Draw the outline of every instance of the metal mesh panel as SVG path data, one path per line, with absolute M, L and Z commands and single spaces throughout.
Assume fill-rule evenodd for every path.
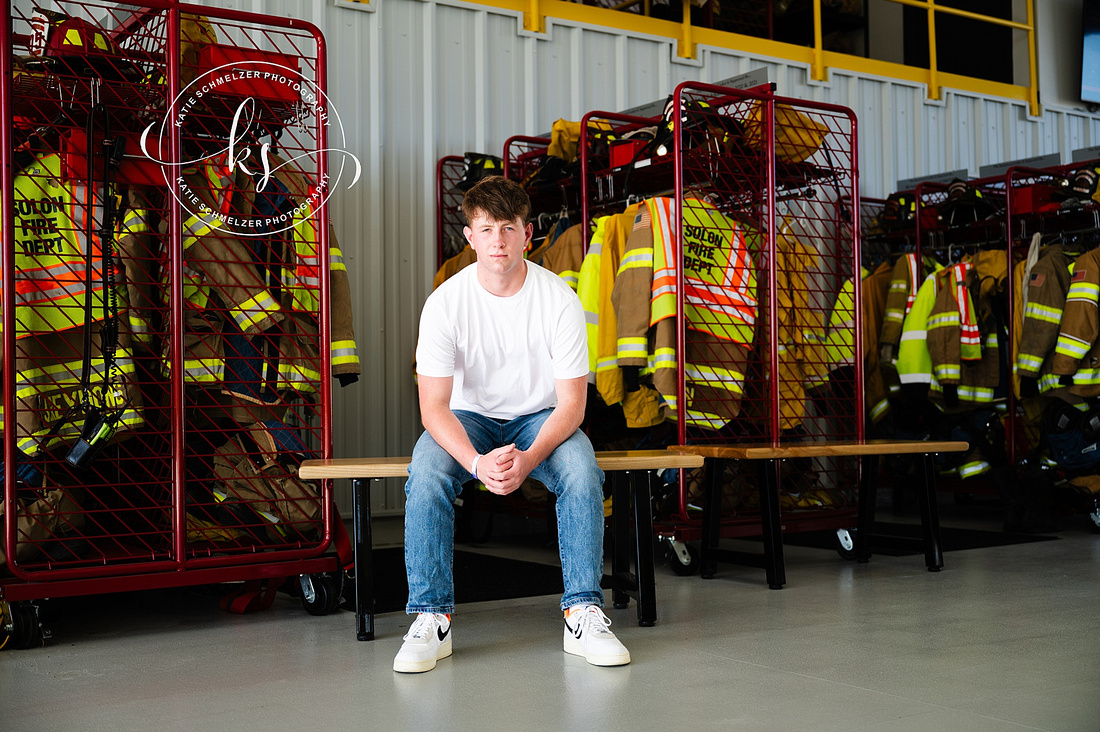
M 855 119 L 849 110 L 765 95 L 731 94 L 718 88 L 685 84 L 678 90 L 674 117 L 681 173 L 677 192 L 680 209 L 678 251 L 678 312 L 679 430 L 684 442 L 723 443 L 853 440 L 862 437 L 862 359 L 858 359 L 858 222 L 850 204 L 855 186 Z M 831 509 L 852 505 L 855 461 L 806 460 L 783 481 L 785 509 Z
M 437 267 L 441 266 L 445 260 L 458 254 L 467 245 L 462 231 L 465 224 L 461 210 L 463 194 L 455 185 L 463 178 L 464 160 L 462 156 L 445 156 L 437 163 L 437 230 L 438 234 L 437 257 Z
M 664 412 L 675 424 L 679 443 L 773 443 L 859 439 L 863 434 L 859 320 L 859 216 L 850 203 L 856 195 L 855 122 L 851 110 L 774 97 L 769 90 L 741 91 L 688 82 L 679 87 L 660 118 L 644 118 L 600 112 L 586 114 L 582 184 L 586 220 L 622 212 L 624 204 L 641 203 L 615 282 L 616 293 L 642 287 L 629 301 L 616 294 L 620 369 L 640 362 L 640 382 L 655 389 Z M 858 473 L 854 460 L 802 460 L 785 463 L 781 504 L 786 511 L 807 516 L 802 528 L 850 524 Z M 759 512 L 756 470 L 731 463 L 724 479 L 726 526 L 735 514 L 748 534 Z M 693 523 L 702 483 L 702 474 L 682 476 L 678 505 L 665 505 L 664 532 L 673 523 L 677 534 Z M 640 230 L 652 236 L 639 247 L 635 234 Z M 648 309 L 647 321 L 632 315 L 639 307 Z

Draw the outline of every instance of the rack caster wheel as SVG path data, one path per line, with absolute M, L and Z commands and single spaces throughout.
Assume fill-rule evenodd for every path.
M 857 530 L 853 528 L 836 529 L 836 538 L 837 542 L 836 549 L 837 553 L 841 559 L 848 560 L 856 560 L 855 543 L 855 539 Z
M 668 544 L 667 557 L 673 573 L 679 576 L 691 576 L 697 573 L 700 567 L 700 556 L 699 551 L 696 547 L 685 542 L 669 539 Z
M 7 603 L 0 603 L 0 646 L 6 645 L 18 650 L 44 646 L 46 640 L 50 637 L 50 633 L 42 627 L 38 614 L 38 607 L 29 603 L 15 605 Z
M 301 602 L 304 609 L 310 614 L 316 616 L 322 616 L 334 612 L 340 605 L 342 594 L 342 584 L 335 578 L 327 574 L 308 575 L 304 574 L 299 576 L 299 582 L 301 589 Z

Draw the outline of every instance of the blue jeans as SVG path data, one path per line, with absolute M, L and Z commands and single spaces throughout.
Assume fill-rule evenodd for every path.
M 408 614 L 454 612 L 453 566 L 455 498 L 461 493 L 464 482 L 472 479 L 468 466 L 462 466 L 425 431 L 414 447 L 406 484 L 405 531 L 405 559 L 409 587 Z M 597 465 L 592 445 L 579 429 L 529 474 L 556 495 L 559 548 L 565 589 L 561 601 L 561 609 L 583 604 L 603 605 L 603 593 L 599 585 L 603 574 L 603 473 Z M 500 446 L 515 443 L 518 449 L 528 450 L 552 409 L 504 422 L 467 411 L 455 411 L 476 450 L 482 455 Z

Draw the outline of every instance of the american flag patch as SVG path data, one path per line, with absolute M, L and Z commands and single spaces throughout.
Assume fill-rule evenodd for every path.
M 1041 287 L 1045 281 L 1045 275 L 1038 273 L 1033 273 L 1030 277 L 1030 286 Z
M 1077 282 L 1084 281 L 1086 277 L 1086 270 L 1082 269 L 1077 269 L 1074 273 L 1071 279 L 1071 282 Z

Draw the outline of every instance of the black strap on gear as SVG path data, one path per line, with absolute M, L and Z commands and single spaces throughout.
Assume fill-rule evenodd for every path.
M 109 113 L 104 105 L 95 101 L 86 122 L 87 187 L 87 207 L 85 221 L 85 286 L 83 352 L 80 391 L 80 406 L 84 411 L 84 422 L 79 439 L 66 456 L 66 460 L 75 467 L 85 467 L 110 440 L 129 402 L 114 410 L 106 409 L 113 376 L 117 369 L 116 358 L 119 333 L 117 293 L 115 287 L 113 244 L 115 212 L 115 199 L 112 181 L 121 161 L 125 142 L 123 136 L 111 139 Z M 99 236 L 101 255 L 100 268 L 103 291 L 102 297 L 101 355 L 103 360 L 103 382 L 101 390 L 101 407 L 93 403 L 90 384 L 92 364 L 91 326 L 94 321 L 93 264 L 93 233 Z M 98 231 L 94 229 L 96 147 L 94 142 L 95 118 L 102 115 L 104 136 L 102 143 L 103 169 L 103 214 Z

